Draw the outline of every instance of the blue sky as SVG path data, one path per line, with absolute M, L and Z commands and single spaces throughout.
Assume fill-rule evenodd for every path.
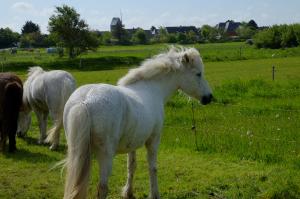
M 27 19 L 39 24 L 43 33 L 47 32 L 47 26 L 49 17 L 54 13 L 55 6 L 59 6 L 66 4 L 75 8 L 80 14 L 83 19 L 89 24 L 91 29 L 108 30 L 112 17 L 119 16 L 122 11 L 123 21 L 126 28 L 139 27 L 148 29 L 153 25 L 157 27 L 163 26 L 193 25 L 200 28 L 203 24 L 215 25 L 219 22 L 225 21 L 228 19 L 232 19 L 236 21 L 248 21 L 253 18 L 260 26 L 287 23 L 300 23 L 300 0 L 184 0 L 95 0 L 4 0 L 0 0 L 0 27 L 9 27 L 15 31 L 19 32 Z

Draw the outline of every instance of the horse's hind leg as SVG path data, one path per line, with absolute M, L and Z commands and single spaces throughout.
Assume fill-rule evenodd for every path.
M 17 128 L 17 116 L 13 117 L 13 115 L 7 115 L 7 116 L 3 122 L 2 131 L 4 137 L 3 138 L 3 143 L 1 138 L 1 140 L 3 148 L 3 150 L 6 144 L 7 136 L 9 139 L 9 152 L 14 152 L 16 149 L 16 137 L 15 139 Z
M 128 199 L 133 199 L 135 198 L 133 194 L 133 183 L 134 173 L 136 169 L 136 151 L 134 151 L 129 153 L 128 152 L 127 163 L 127 167 L 128 173 L 127 178 L 127 182 L 123 189 L 123 193 L 122 194 L 123 198 Z
M 47 112 L 37 111 L 35 109 L 34 113 L 35 111 L 38 120 L 40 132 L 40 137 L 38 143 L 39 144 L 43 144 L 46 138 L 47 121 L 48 114 Z
M 100 179 L 98 184 L 98 188 L 97 199 L 106 199 L 106 198 L 108 194 L 108 179 L 111 173 L 112 167 L 113 158 L 113 154 L 110 152 L 108 152 L 108 149 L 104 149 L 100 152 L 96 154 L 97 156 L 98 161 L 100 170 Z
M 47 142 L 51 143 L 50 149 L 52 150 L 56 150 L 58 148 L 60 136 L 60 129 L 61 129 L 63 125 L 62 118 L 63 118 L 61 114 L 62 113 L 55 114 L 51 113 L 51 111 L 50 110 L 50 115 L 54 123 L 52 128 L 49 130 L 48 135 L 46 141 Z
M 17 120 L 16 117 L 14 121 L 10 121 L 9 124 L 7 131 L 9 139 L 9 152 L 14 152 L 16 149 L 16 138 L 17 124 Z
M 6 139 L 7 136 L 3 133 L 5 133 L 3 127 L 2 123 L 1 122 L 0 120 L 0 151 L 3 151 L 4 153 L 6 142 L 7 137 Z

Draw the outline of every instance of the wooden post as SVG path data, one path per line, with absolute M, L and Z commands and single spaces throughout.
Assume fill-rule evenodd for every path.
M 240 53 L 239 51 L 240 58 L 241 60 L 242 54 L 242 46 L 240 46 Z
M 197 131 L 195 118 L 194 109 L 194 104 L 192 101 L 192 126 L 191 130 L 194 132 L 195 142 L 196 151 L 199 151 L 198 140 L 197 135 Z
M 275 78 L 275 66 L 273 66 L 272 69 L 272 79 L 274 82 Z

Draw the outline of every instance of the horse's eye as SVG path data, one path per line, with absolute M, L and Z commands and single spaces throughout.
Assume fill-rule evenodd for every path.
M 202 73 L 201 75 L 201 72 L 196 74 L 198 77 L 201 77 Z

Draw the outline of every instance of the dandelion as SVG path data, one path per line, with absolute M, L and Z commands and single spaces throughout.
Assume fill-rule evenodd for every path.
M 254 136 L 253 135 L 251 131 L 249 130 L 248 129 L 246 135 L 250 137 Z

